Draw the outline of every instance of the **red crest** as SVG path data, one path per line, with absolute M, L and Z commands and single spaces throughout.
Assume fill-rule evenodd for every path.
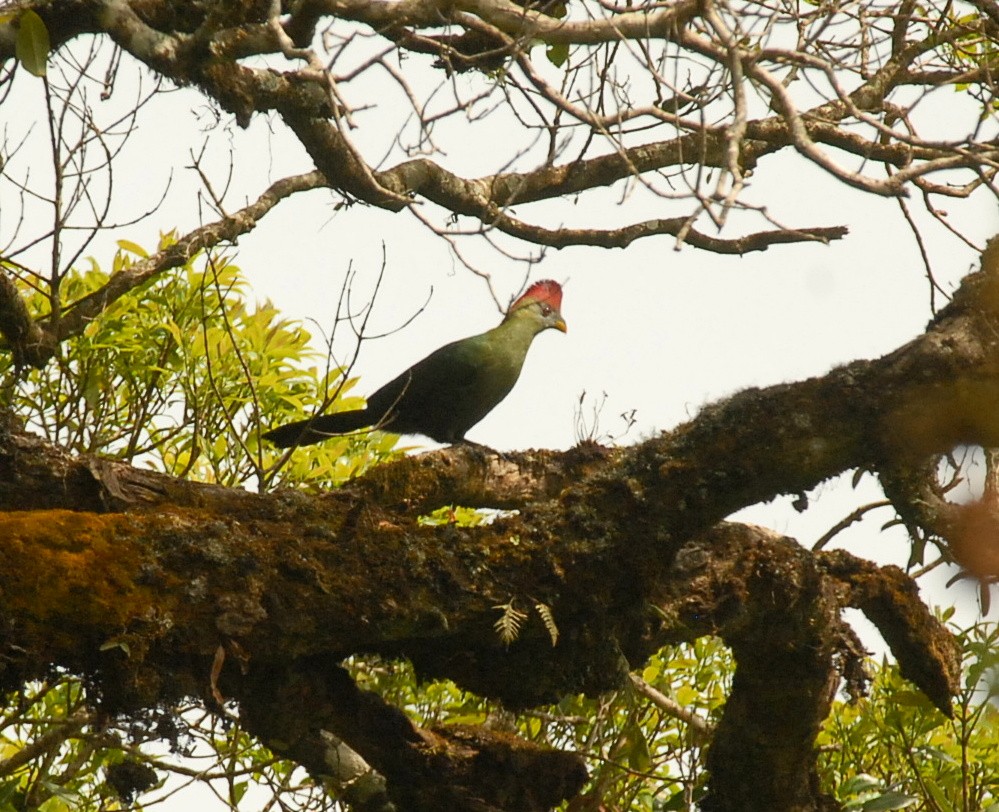
M 536 302 L 546 302 L 553 307 L 556 311 L 560 311 L 562 296 L 562 289 L 559 283 L 552 280 L 541 280 L 530 286 L 510 307 L 510 312 L 529 304 Z

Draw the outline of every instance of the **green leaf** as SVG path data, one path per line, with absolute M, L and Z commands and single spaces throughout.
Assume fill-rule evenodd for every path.
M 132 241 L 124 239 L 119 239 L 117 242 L 118 246 L 122 249 L 143 258 L 148 258 L 149 254 L 143 247 Z
M 685 790 L 680 790 L 672 795 L 670 798 L 656 808 L 664 812 L 679 812 L 689 809 Z
M 689 685 L 681 685 L 674 688 L 674 698 L 680 705 L 686 707 L 694 705 L 697 701 L 699 697 L 699 693 L 696 689 Z
M 918 691 L 908 690 L 903 689 L 895 692 L 893 695 L 893 702 L 897 705 L 922 709 L 928 711 L 932 711 L 933 706 L 929 699 L 922 693 Z
M 102 644 L 99 648 L 101 652 L 116 649 L 120 650 L 128 657 L 130 657 L 130 648 L 127 642 L 121 641 L 116 639 L 112 639 Z
M 236 807 L 238 805 L 245 794 L 249 786 L 249 781 L 242 781 L 234 784 L 232 792 L 232 802 Z
M 928 793 L 932 798 L 934 802 L 941 812 L 955 812 L 955 807 L 948 801 L 939 785 L 928 777 L 924 779 L 924 784 Z
M 20 16 L 15 51 L 17 59 L 22 63 L 27 71 L 36 76 L 43 77 L 46 73 L 46 63 L 51 49 L 49 35 L 46 27 L 40 16 L 33 10 L 27 9 Z
M 20 777 L 15 777 L 0 784 L 0 809 L 4 810 L 16 808 L 12 800 L 19 794 L 21 781 Z
M 569 47 L 568 43 L 557 43 L 547 47 L 546 51 L 546 55 L 549 61 L 556 67 L 561 67 L 567 61 L 569 54 Z
M 894 791 L 889 791 L 865 803 L 862 807 L 863 812 L 883 812 L 887 810 L 893 810 L 902 809 L 919 801 L 919 798 Z
M 859 774 L 843 782 L 839 789 L 842 796 L 846 796 L 855 795 L 875 789 L 881 789 L 882 783 L 876 778 L 867 774 Z
M 955 765 L 958 764 L 957 759 L 940 749 L 935 747 L 928 746 L 919 749 L 919 752 L 942 763 Z
M 632 722 L 627 725 L 623 731 L 624 736 L 627 743 L 625 754 L 628 765 L 631 769 L 641 772 L 647 772 L 651 765 L 651 753 L 643 729 L 636 723 Z

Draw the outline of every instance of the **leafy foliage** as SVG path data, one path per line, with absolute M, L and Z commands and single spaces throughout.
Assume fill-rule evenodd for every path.
M 501 612 L 501 616 L 494 624 L 494 628 L 501 641 L 506 645 L 510 645 L 519 637 L 521 628 L 529 614 L 515 607 L 513 599 L 506 603 L 493 607 Z
M 223 807 L 236 809 L 251 790 L 302 811 L 331 809 L 334 803 L 292 763 L 279 760 L 229 718 L 215 716 L 193 707 L 177 707 L 170 714 L 154 713 L 147 720 L 116 724 L 89 710 L 85 689 L 72 677 L 67 676 L 28 686 L 9 698 L 0 720 L 0 812 L 17 812 L 37 809 L 46 812 L 88 812 L 144 808 L 136 802 L 139 798 L 165 799 L 197 783 L 208 787 Z
M 124 760 L 124 751 L 107 738 L 99 743 L 76 735 L 86 717 L 83 688 L 74 680 L 62 680 L 49 684 L 25 686 L 17 695 L 9 697 L 0 722 L 0 810 L 41 809 L 51 812 L 73 809 L 82 811 L 108 808 L 104 804 L 109 795 L 113 801 L 114 795 L 101 779 L 101 772 Z M 25 755 L 35 757 L 25 762 Z
M 375 660 L 353 660 L 352 671 L 360 684 L 403 708 L 423 724 L 485 724 L 508 729 L 532 741 L 579 751 L 588 756 L 591 779 L 582 796 L 571 803 L 571 810 L 607 809 L 650 810 L 687 809 L 703 795 L 706 776 L 703 766 L 704 738 L 684 721 L 648 702 L 629 686 L 600 698 L 571 696 L 552 706 L 513 714 L 490 702 L 461 691 L 452 683 L 445 681 L 420 686 L 408 664 Z M 643 671 L 643 677 L 676 702 L 713 724 L 720 716 L 732 675 L 731 656 L 718 638 L 703 638 L 692 644 L 666 648 L 651 659 Z
M 905 808 L 938 812 L 999 812 L 999 711 L 993 701 L 999 692 L 995 676 L 999 635 L 997 624 L 979 624 L 959 633 L 965 655 L 965 687 L 955 707 L 955 720 L 949 721 L 900 675 L 897 666 L 886 661 L 874 666 L 871 696 L 856 703 L 838 699 L 820 736 L 820 774 L 826 790 L 836 796 L 846 809 L 870 812 Z M 628 687 L 601 698 L 567 697 L 556 705 L 514 715 L 445 681 L 420 686 L 411 668 L 405 663 L 355 659 L 350 666 L 359 683 L 403 708 L 423 724 L 488 724 L 502 726 L 535 741 L 586 753 L 592 777 L 585 791 L 568 808 L 575 810 L 615 809 L 652 812 L 693 809 L 703 796 L 707 777 L 704 766 L 707 739 L 697 728 Z M 710 728 L 719 721 L 735 667 L 730 654 L 718 638 L 703 638 L 692 644 L 665 648 L 650 660 L 641 673 L 643 680 Z
M 994 701 L 999 692 L 995 677 L 999 628 L 996 624 L 978 624 L 958 633 L 964 654 L 964 687 L 954 706 L 954 719 L 948 720 L 902 678 L 895 666 L 883 663 L 878 670 L 869 699 L 855 705 L 838 703 L 819 740 L 822 754 L 820 764 L 824 777 L 847 808 L 867 810 L 903 808 L 885 805 L 894 799 L 901 803 L 905 795 L 916 808 L 942 812 L 999 811 L 999 712 Z
M 419 524 L 426 526 L 438 526 L 452 524 L 469 527 L 481 525 L 489 519 L 489 512 L 463 506 L 443 506 L 426 515 L 419 518 Z
M 540 602 L 535 602 L 534 607 L 549 634 L 553 646 L 557 645 L 559 635 L 559 631 L 551 609 L 547 604 Z
M 246 285 L 238 267 L 223 253 L 200 257 L 117 300 L 78 337 L 61 343 L 56 362 L 18 378 L 6 357 L 0 367 L 8 405 L 44 436 L 78 452 L 99 452 L 131 462 L 141 462 L 174 475 L 231 486 L 289 484 L 336 485 L 390 455 L 396 439 L 391 435 L 356 435 L 330 440 L 305 455 L 290 455 L 278 465 L 279 454 L 259 441 L 259 427 L 306 416 L 320 404 L 354 403 L 344 396 L 355 382 L 311 347 L 311 335 L 299 324 L 281 318 L 271 303 L 251 307 L 246 300 Z M 71 305 L 102 287 L 109 277 L 92 258 L 88 269 L 61 278 L 59 296 Z M 122 240 L 111 273 L 128 271 L 135 256 L 145 257 L 143 248 Z M 25 286 L 30 306 L 42 316 L 52 307 L 53 294 Z M 160 250 L 171 245 L 173 234 L 162 238 Z

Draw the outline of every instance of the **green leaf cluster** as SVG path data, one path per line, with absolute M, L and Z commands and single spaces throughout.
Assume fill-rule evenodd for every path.
M 978 10 L 962 14 L 960 4 L 952 7 L 949 3 L 946 8 L 948 17 L 947 24 L 957 30 L 963 28 L 968 32 L 940 43 L 939 53 L 950 67 L 957 70 L 970 72 L 978 70 L 991 72 L 999 52 L 999 44 L 994 37 L 989 35 L 988 29 L 982 30 L 982 16 Z M 977 85 L 967 82 L 954 82 L 954 90 L 961 93 L 974 92 Z M 987 106 L 982 111 L 983 120 L 990 110 L 999 109 L 999 100 L 993 98 L 983 100 Z M 937 25 L 943 25 L 942 19 Z
M 558 748 L 575 750 L 586 755 L 591 777 L 577 808 L 601 808 L 641 811 L 688 809 L 703 796 L 707 777 L 703 765 L 705 741 L 689 725 L 652 704 L 628 685 L 603 697 L 568 696 L 557 704 L 513 714 L 495 703 L 464 692 L 448 680 L 421 685 L 409 664 L 370 658 L 354 658 L 349 667 L 361 686 L 372 690 L 407 711 L 419 724 L 488 724 L 510 730 L 530 740 Z M 661 692 L 710 724 L 718 722 L 731 683 L 732 663 L 730 652 L 718 638 L 703 638 L 693 643 L 663 649 L 649 660 L 641 676 Z
M 907 809 L 931 812 L 999 812 L 999 659 L 999 626 L 981 623 L 957 633 L 964 651 L 964 688 L 955 705 L 955 718 L 948 720 L 886 660 L 870 664 L 874 676 L 870 696 L 857 702 L 837 699 L 818 739 L 820 780 L 825 791 L 834 795 L 846 810 L 869 811 Z M 502 725 L 534 741 L 583 753 L 587 758 L 591 779 L 573 808 L 605 808 L 644 812 L 696 809 L 708 783 L 705 756 L 709 741 L 684 721 L 628 687 L 601 697 L 570 696 L 553 706 L 513 714 L 492 703 L 462 691 L 449 681 L 420 684 L 407 663 L 355 658 L 350 667 L 359 683 L 404 708 L 417 722 L 430 725 L 454 723 Z M 664 648 L 647 662 L 640 674 L 644 681 L 711 727 L 719 722 L 735 669 L 730 653 L 718 638 L 702 638 L 693 643 Z
M 104 779 L 105 772 L 128 759 L 118 737 L 106 736 L 98 744 L 78 734 L 79 726 L 75 722 L 78 716 L 86 713 L 84 690 L 77 680 L 59 679 L 53 681 L 28 685 L 9 699 L 7 705 L 0 713 L 0 812 L 18 812 L 25 809 L 34 809 L 43 812 L 92 812 L 127 808 Z M 39 741 L 48 743 L 38 756 L 15 769 L 4 769 L 11 759 L 16 760 L 25 748 Z
M 285 458 L 260 440 L 260 429 L 309 415 L 324 403 L 330 408 L 352 407 L 360 402 L 345 396 L 356 381 L 344 379 L 343 371 L 313 349 L 311 335 L 301 324 L 281 317 L 270 302 L 254 305 L 248 301 L 246 281 L 229 255 L 203 254 L 120 297 L 79 335 L 61 343 L 56 359 L 45 368 L 18 375 L 6 358 L 0 364 L 6 402 L 32 429 L 76 452 L 105 454 L 177 475 L 232 486 L 251 484 L 261 489 L 280 483 L 332 486 L 391 456 L 397 438 L 382 434 L 355 435 L 336 439 Z M 92 258 L 88 267 L 61 278 L 58 294 L 64 310 L 103 287 L 111 276 L 127 272 L 148 254 L 137 244 L 121 241 L 109 274 Z M 55 300 L 50 291 L 24 286 L 29 308 L 43 319 Z M 159 251 L 170 247 L 175 237 L 169 233 L 160 240 Z
M 444 506 L 418 518 L 418 524 L 425 526 L 440 526 L 453 524 L 459 526 L 472 527 L 481 525 L 490 521 L 491 515 L 488 511 L 464 506 Z
M 958 633 L 964 657 L 964 683 L 954 707 L 954 718 L 950 720 L 933 707 L 927 698 L 901 677 L 897 666 L 883 662 L 876 672 L 869 698 L 856 703 L 837 702 L 819 738 L 822 779 L 847 809 L 870 810 L 912 808 L 937 812 L 999 812 L 999 710 L 994 702 L 999 693 L 995 669 L 999 650 L 999 625 L 982 622 Z
M 145 719 L 116 720 L 89 709 L 94 705 L 86 701 L 86 690 L 77 679 L 64 674 L 42 683 L 31 684 L 9 697 L 0 715 L 0 812 L 23 812 L 30 809 L 45 812 L 109 812 L 159 807 L 162 801 L 198 782 L 218 799 L 211 808 L 258 808 L 261 795 L 274 807 L 319 812 L 336 809 L 336 804 L 299 766 L 274 756 L 231 717 L 212 714 L 194 706 L 177 707 L 174 715 L 155 710 Z

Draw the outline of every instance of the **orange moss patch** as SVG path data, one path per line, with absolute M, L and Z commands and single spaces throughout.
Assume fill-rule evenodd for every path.
M 55 510 L 0 513 L 0 591 L 7 614 L 70 633 L 82 627 L 106 629 L 110 635 L 123 631 L 135 621 L 149 616 L 154 603 L 162 613 L 163 586 L 154 590 L 141 584 L 140 567 L 142 563 L 141 529 L 136 519 L 118 514 L 100 514 Z

